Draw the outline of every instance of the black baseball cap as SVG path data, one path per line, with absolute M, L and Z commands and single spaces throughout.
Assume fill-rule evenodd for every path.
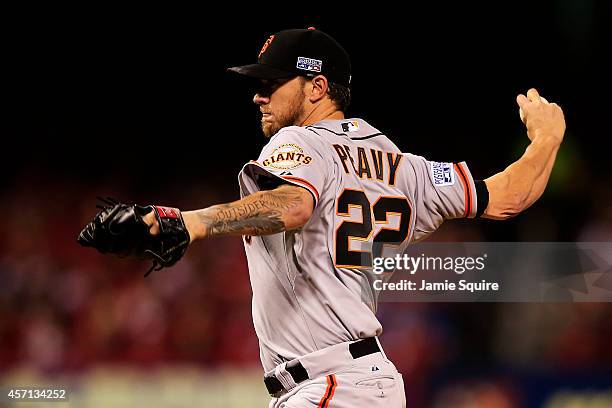
M 307 29 L 294 29 L 281 31 L 269 37 L 260 51 L 257 64 L 253 64 L 228 68 L 229 71 L 253 78 L 270 80 L 288 78 L 295 76 L 309 76 L 322 74 L 331 82 L 337 83 L 349 87 L 351 78 L 351 68 L 349 55 L 339 43 L 327 34 L 311 26 Z

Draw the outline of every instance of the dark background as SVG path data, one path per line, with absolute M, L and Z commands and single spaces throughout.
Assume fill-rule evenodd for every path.
M 15 146 L 2 163 L 4 170 L 19 176 L 4 180 L 7 188 L 25 172 L 37 178 L 76 178 L 91 185 L 117 177 L 131 179 L 148 199 L 168 199 L 162 188 L 181 185 L 194 189 L 210 188 L 209 174 L 228 200 L 237 194 L 233 180 L 244 162 L 257 156 L 264 140 L 257 128 L 257 114 L 250 102 L 252 94 L 245 81 L 225 72 L 225 67 L 253 62 L 267 36 L 283 28 L 313 25 L 334 35 L 353 56 L 353 103 L 347 115 L 362 117 L 388 134 L 401 149 L 437 160 L 466 160 L 477 177 L 487 178 L 517 158 L 527 144 L 514 97 L 532 86 L 565 109 L 568 126 L 566 140 L 560 155 L 558 181 L 568 193 L 560 207 L 559 197 L 547 195 L 538 207 L 554 199 L 556 211 L 570 213 L 558 233 L 561 240 L 572 240 L 590 210 L 592 190 L 606 181 L 608 174 L 606 141 L 611 128 L 606 119 L 606 39 L 608 15 L 604 2 L 567 0 L 482 7 L 474 4 L 410 6 L 403 12 L 384 7 L 313 16 L 287 17 L 271 7 L 258 11 L 158 15 L 164 10 L 126 15 L 87 14 L 78 19 L 50 21 L 31 19 L 9 35 L 5 60 L 8 67 L 6 100 L 5 143 Z M 504 224 L 500 233 L 506 236 L 512 228 Z M 190 208 L 209 203 L 186 202 Z M 486 228 L 496 236 L 498 225 Z M 598 183 L 584 182 L 592 176 Z
M 187 284 L 181 286 L 165 275 L 143 282 L 139 273 L 146 265 L 107 258 L 77 247 L 73 240 L 81 226 L 94 214 L 95 195 L 110 195 L 126 201 L 152 202 L 192 209 L 238 198 L 237 174 L 244 163 L 257 157 L 264 142 L 248 82 L 225 72 L 226 67 L 254 62 L 267 36 L 281 29 L 314 26 L 334 36 L 350 53 L 353 65 L 353 102 L 346 115 L 363 118 L 388 135 L 402 150 L 440 161 L 467 161 L 476 178 L 485 178 L 503 169 L 522 154 L 528 143 L 514 98 L 532 86 L 565 109 L 567 132 L 548 188 L 541 200 L 518 218 L 502 223 L 480 220 L 450 222 L 432 237 L 439 240 L 542 241 L 610 241 L 612 237 L 612 201 L 608 139 L 611 134 L 608 96 L 610 9 L 605 1 L 558 1 L 514 2 L 499 6 L 468 4 L 405 4 L 402 9 L 382 3 L 331 11 L 320 4 L 302 4 L 302 11 L 284 12 L 284 7 L 266 4 L 232 10 L 105 9 L 93 10 L 38 10 L 18 15 L 6 14 L 3 32 L 2 143 L 0 198 L 5 224 L 0 242 L 0 345 L 0 371 L 7 372 L 24 364 L 48 372 L 78 372 L 112 360 L 131 365 L 188 362 L 210 368 L 220 364 L 257 365 L 257 348 L 250 320 L 250 295 L 245 261 L 239 238 L 197 243 L 179 274 Z M 436 305 L 382 305 L 381 317 L 386 329 L 381 341 L 404 375 L 412 406 L 459 406 L 453 383 L 476 394 L 489 384 L 510 406 L 537 406 L 548 389 L 606 383 L 612 366 L 610 318 L 612 310 L 608 304 L 514 305 L 510 304 Z M 163 329 L 156 342 L 141 344 L 150 327 L 134 335 L 130 322 L 91 326 L 101 304 L 139 296 L 163 309 Z M 53 357 L 27 342 L 41 331 L 62 339 Z M 149 289 L 155 279 L 178 289 L 167 297 Z M 242 284 L 239 294 L 222 294 L 224 281 Z M 75 291 L 83 296 L 66 306 Z M 125 299 L 126 312 L 134 306 Z

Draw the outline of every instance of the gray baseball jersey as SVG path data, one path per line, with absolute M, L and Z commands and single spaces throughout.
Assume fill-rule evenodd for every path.
M 280 130 L 263 149 L 258 160 L 247 163 L 238 176 L 242 197 L 258 191 L 273 188 L 281 183 L 290 183 L 307 189 L 314 197 L 315 207 L 309 221 L 299 230 L 264 236 L 244 237 L 253 294 L 252 309 L 255 329 L 260 343 L 260 356 L 266 372 L 283 362 L 338 343 L 379 335 L 383 329 L 375 316 L 376 304 L 374 296 L 363 291 L 372 256 L 366 248 L 374 242 L 382 242 L 407 244 L 424 238 L 438 228 L 445 219 L 476 216 L 477 208 L 475 183 L 465 163 L 447 163 L 431 162 L 419 156 L 403 153 L 383 134 L 361 119 L 323 121 L 308 127 L 287 127 Z

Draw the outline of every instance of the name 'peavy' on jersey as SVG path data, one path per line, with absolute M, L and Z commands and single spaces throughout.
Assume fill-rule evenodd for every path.
M 373 148 L 368 148 L 360 146 L 353 146 L 356 151 L 351 152 L 351 147 L 345 144 L 333 144 L 333 147 L 341 162 L 345 173 L 348 174 L 352 171 L 361 179 L 375 179 L 379 181 L 384 182 L 391 186 L 395 185 L 397 171 L 398 171 L 403 156 L 399 153 L 387 152 Z M 354 156 L 358 157 L 355 160 Z

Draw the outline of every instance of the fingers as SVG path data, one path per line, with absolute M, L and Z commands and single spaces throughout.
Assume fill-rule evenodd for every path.
M 155 236 L 160 234 L 160 228 L 158 222 L 150 227 L 149 232 L 152 236 Z
M 154 211 L 150 212 L 144 216 L 142 218 L 146 225 L 149 226 L 149 233 L 154 236 L 159 234 L 160 233 L 159 224 L 155 216 L 155 215 Z
M 521 109 L 524 109 L 526 104 L 530 103 L 538 102 L 542 102 L 546 104 L 550 104 L 545 98 L 540 96 L 537 90 L 531 87 L 527 93 L 527 95 L 519 94 L 516 99 L 517 103 Z
M 536 89 L 532 88 L 527 92 L 527 98 L 532 102 L 534 102 L 540 100 L 540 96 Z
M 527 117 L 532 110 L 540 105 L 547 104 L 548 106 L 549 102 L 545 98 L 540 96 L 538 92 L 534 87 L 528 90 L 527 95 L 519 94 L 516 99 L 519 109 L 519 116 L 522 122 L 527 125 Z
M 529 103 L 529 99 L 524 95 L 523 94 L 519 94 L 516 99 L 517 103 L 521 109 L 528 103 Z

